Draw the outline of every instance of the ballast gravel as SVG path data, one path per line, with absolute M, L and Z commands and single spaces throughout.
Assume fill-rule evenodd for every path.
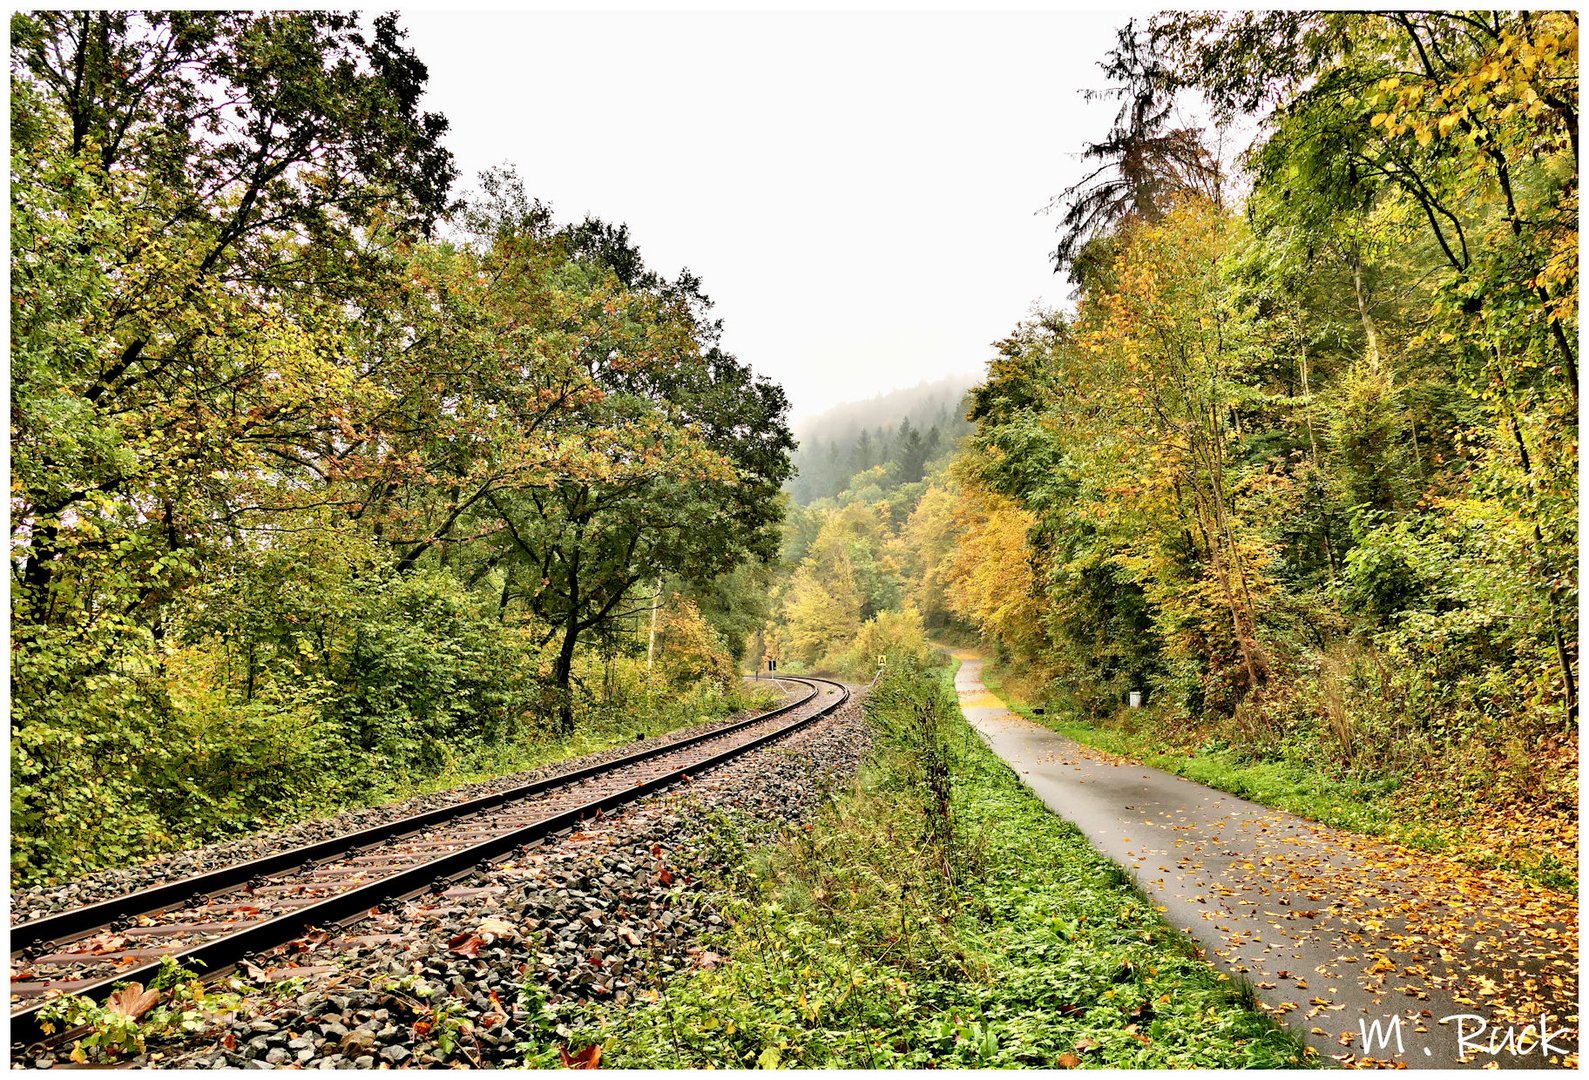
M 306 976 L 304 990 L 266 1015 L 241 1014 L 187 1046 L 153 1046 L 134 1066 L 200 1068 L 318 1068 L 514 1067 L 524 1064 L 520 1043 L 556 1044 L 560 1033 L 546 1029 L 539 1002 L 598 1001 L 621 1005 L 647 998 L 671 975 L 722 960 L 701 946 L 702 936 L 723 921 L 709 904 L 698 877 L 712 860 L 710 836 L 721 813 L 729 812 L 751 840 L 770 837 L 805 818 L 852 775 L 871 744 L 857 698 L 808 727 L 667 792 L 477 873 L 446 892 L 398 904 L 342 932 L 308 934 L 282 954 L 263 957 L 243 974 L 258 982 L 291 965 Z
M 103 871 L 61 885 L 19 889 L 11 894 L 10 925 L 256 859 L 472 799 L 605 762 L 654 746 L 678 741 L 755 715 L 748 711 L 722 720 L 691 726 L 641 740 L 624 743 L 596 753 L 376 807 L 359 808 L 190 850 L 162 854 L 139 865 Z M 797 700 L 805 691 L 800 687 L 782 702 Z

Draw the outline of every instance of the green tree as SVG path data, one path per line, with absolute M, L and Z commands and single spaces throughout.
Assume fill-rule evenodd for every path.
M 933 447 L 907 417 L 901 420 L 898 432 L 898 444 L 899 478 L 902 483 L 912 484 L 920 482 L 924 477 L 926 464 Z
M 426 74 L 389 16 L 363 34 L 352 16 L 330 14 L 47 12 L 12 18 L 13 821 L 19 873 L 37 873 L 88 823 L 103 823 L 108 858 L 130 849 L 141 829 L 159 833 L 161 818 L 134 789 L 184 739 L 169 688 L 175 597 L 238 553 L 237 508 L 282 520 L 321 501 L 319 491 L 278 484 L 269 499 L 256 481 L 341 431 L 363 375 L 349 346 L 351 313 L 370 302 L 396 266 L 392 246 L 423 233 L 445 208 L 453 172 L 441 118 L 418 109 Z
M 1301 228 L 1317 235 L 1342 208 L 1350 233 L 1346 253 L 1364 323 L 1364 364 L 1371 379 L 1383 353 L 1365 296 L 1372 266 L 1357 239 L 1374 232 L 1356 223 L 1405 217 L 1418 223 L 1431 255 L 1420 268 L 1433 288 L 1422 286 L 1443 367 L 1480 406 L 1458 431 L 1478 489 L 1505 502 L 1535 536 L 1529 553 L 1518 562 L 1541 596 L 1556 658 L 1562 705 L 1569 720 L 1576 717 L 1576 562 L 1578 143 L 1577 15 L 1567 12 L 1280 13 L 1168 16 L 1154 26 L 1162 48 L 1222 109 L 1248 110 L 1278 102 L 1285 104 L 1256 153 L 1258 200 L 1269 209 L 1270 234 Z
M 716 327 L 702 317 L 708 305 L 693 278 L 664 283 L 645 270 L 625 234 L 588 222 L 564 236 L 573 256 L 570 273 L 617 290 L 602 302 L 581 346 L 597 391 L 555 426 L 560 435 L 579 438 L 583 448 L 578 466 L 539 485 L 493 495 L 485 501 L 502 526 L 497 538 L 504 551 L 503 600 L 530 614 L 556 649 L 551 683 L 562 728 L 573 727 L 572 671 L 577 644 L 586 636 L 607 637 L 646 606 L 653 582 L 665 576 L 696 586 L 749 560 L 773 557 L 783 505 L 777 491 L 790 473 L 788 455 L 794 444 L 786 426 L 784 393 L 715 345 Z

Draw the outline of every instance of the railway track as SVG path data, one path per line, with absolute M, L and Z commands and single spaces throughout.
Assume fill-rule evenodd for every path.
M 317 929 L 350 926 L 392 902 L 427 892 L 466 894 L 458 882 L 526 847 L 774 741 L 834 711 L 849 698 L 849 689 L 827 680 L 799 678 L 809 693 L 776 709 L 686 738 L 507 790 L 11 926 L 11 1045 L 26 1046 L 41 1038 L 38 1010 L 56 993 L 77 993 L 102 1001 L 117 983 L 150 981 L 167 957 L 214 978 L 242 962 L 267 955 Z

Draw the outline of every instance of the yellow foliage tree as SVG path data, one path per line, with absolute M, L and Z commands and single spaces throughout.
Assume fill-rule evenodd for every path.
M 903 526 L 896 545 L 897 557 L 906 581 L 908 599 L 920 613 L 927 626 L 942 626 L 955 615 L 949 593 L 951 559 L 954 555 L 959 527 L 954 514 L 957 496 L 951 480 L 930 485 Z
M 656 663 L 658 670 L 670 685 L 676 688 L 692 688 L 706 683 L 725 690 L 732 684 L 735 675 L 733 661 L 720 635 L 702 615 L 695 601 L 674 593 L 658 614 Z
M 876 669 L 880 657 L 885 666 L 896 667 L 906 664 L 925 664 L 931 651 L 921 613 L 908 603 L 901 611 L 884 611 L 862 624 L 843 665 L 848 671 L 858 674 Z
M 960 535 L 947 569 L 947 594 L 952 610 L 1013 653 L 1027 659 L 1038 655 L 1042 649 L 1041 608 L 1028 537 L 1036 518 L 1011 498 L 964 484 L 952 512 Z
M 787 657 L 809 667 L 833 667 L 837 652 L 842 651 L 861 622 L 861 595 L 846 559 L 840 559 L 833 572 L 825 576 L 814 561 L 808 559 L 793 575 L 785 597 L 783 637 Z
M 1086 361 L 1087 404 L 1108 418 L 1088 442 L 1089 456 L 1096 469 L 1092 483 L 1093 508 L 1103 529 L 1118 531 L 1126 541 L 1121 561 L 1171 622 L 1169 640 L 1190 656 L 1222 653 L 1220 641 L 1228 636 L 1237 666 L 1230 678 L 1243 692 L 1259 688 L 1269 679 L 1270 660 L 1259 638 L 1260 609 L 1271 590 L 1263 572 L 1270 559 L 1268 544 L 1245 505 L 1266 486 L 1261 480 L 1238 483 L 1229 451 L 1241 435 L 1241 411 L 1250 396 L 1250 373 L 1271 357 L 1237 295 L 1222 278 L 1223 263 L 1241 239 L 1241 221 L 1210 204 L 1186 199 L 1156 224 L 1140 223 L 1125 230 L 1110 275 L 1086 299 L 1077 322 L 1077 346 Z

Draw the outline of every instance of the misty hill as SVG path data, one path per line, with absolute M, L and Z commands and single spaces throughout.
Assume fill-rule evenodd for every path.
M 967 390 L 982 380 L 983 373 L 979 370 L 951 375 L 941 379 L 891 391 L 865 400 L 841 403 L 808 420 L 795 423 L 795 434 L 802 443 L 819 439 L 843 443 L 853 441 L 863 429 L 888 428 L 907 417 L 916 425 L 933 422 L 944 414 L 956 414 Z
M 952 449 L 956 441 L 972 429 L 964 418 L 966 390 L 980 381 L 980 373 L 964 373 L 894 391 L 865 400 L 841 404 L 795 427 L 800 444 L 793 458 L 798 473 L 787 485 L 794 501 L 803 505 L 840 493 L 856 473 L 884 465 L 887 479 L 895 484 L 919 481 L 927 463 Z

